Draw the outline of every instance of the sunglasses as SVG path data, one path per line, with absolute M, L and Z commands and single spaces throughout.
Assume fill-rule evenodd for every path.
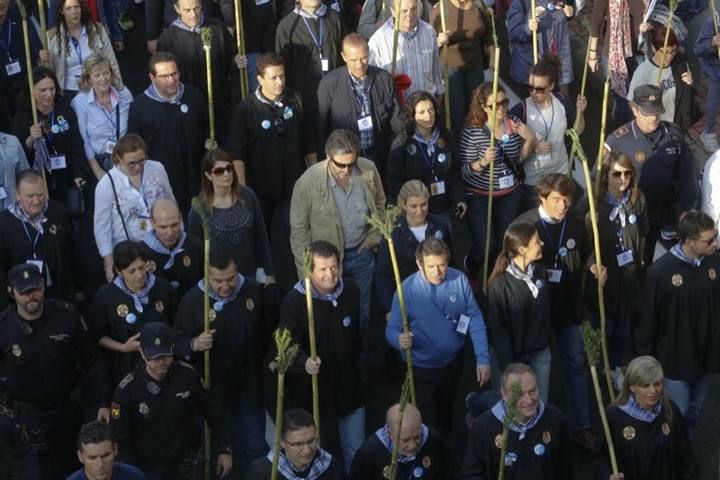
M 495 103 L 495 108 L 498 109 L 503 108 L 507 108 L 509 104 L 509 99 L 505 98 L 505 99 Z M 494 108 L 493 107 L 493 104 L 488 105 L 485 105 L 485 108 L 490 109 Z
M 549 85 L 543 87 L 535 86 L 528 86 L 528 90 L 532 93 L 544 93 L 549 87 Z
M 224 167 L 216 167 L 211 170 L 211 173 L 216 176 L 221 176 L 226 173 L 231 174 L 231 176 L 234 170 L 234 166 L 232 165 L 228 165 Z
M 334 159 L 331 159 L 332 164 L 338 169 L 340 170 L 344 170 L 345 169 L 350 170 L 356 165 L 357 161 L 357 160 L 347 164 L 340 163 L 335 161 Z
M 629 178 L 633 176 L 633 171 L 631 170 L 626 170 L 622 171 L 613 171 L 612 173 L 612 177 L 616 178 L 625 177 Z

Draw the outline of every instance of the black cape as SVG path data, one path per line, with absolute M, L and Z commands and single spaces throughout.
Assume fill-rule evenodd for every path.
M 147 261 L 149 272 L 153 273 L 158 277 L 167 280 L 176 291 L 177 298 L 180 298 L 203 277 L 203 246 L 201 241 L 191 235 L 187 235 L 183 245 L 184 251 L 176 256 L 173 265 L 165 271 L 164 266 L 169 259 L 169 255 L 157 252 L 151 249 L 146 243 L 142 242 L 141 247 Z

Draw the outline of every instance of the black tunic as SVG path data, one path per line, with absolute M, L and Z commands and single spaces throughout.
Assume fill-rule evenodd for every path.
M 532 280 L 538 288 L 538 295 L 535 299 L 527 284 L 505 272 L 493 280 L 489 287 L 488 294 L 489 313 L 488 318 L 488 326 L 490 341 L 496 351 L 501 372 L 509 363 L 518 362 L 529 363 L 527 355 L 537 353 L 549 346 L 551 325 L 550 308 L 550 292 L 544 265 L 536 263 Z
M 207 107 L 199 91 L 191 85 L 186 85 L 180 104 L 161 103 L 142 93 L 136 96 L 130 108 L 128 123 L 128 133 L 137 133 L 143 138 L 147 145 L 148 158 L 161 162 L 166 169 L 173 192 L 182 212 L 187 212 L 191 198 L 200 188 L 200 163 L 203 155 L 207 129 Z M 187 112 L 183 113 L 183 105 L 187 106 Z
M 607 409 L 607 416 L 617 459 L 619 472 L 623 472 L 625 480 L 689 480 L 699 478 L 692 448 L 679 411 L 672 401 L 672 419 L 668 420 L 663 412 L 651 423 L 636 420 L 616 406 L 612 406 Z M 598 470 L 598 479 L 606 480 L 611 473 L 609 462 L 607 458 Z M 607 449 L 603 448 L 603 452 L 607 455 Z
M 562 245 L 569 252 L 564 256 L 557 255 L 562 227 L 562 222 L 555 224 L 543 224 L 540 218 L 539 209 L 535 208 L 520 215 L 514 222 L 527 222 L 535 224 L 539 236 L 543 243 L 542 252 L 543 257 L 540 261 L 545 266 L 546 270 L 555 269 L 555 258 L 558 258 L 557 268 L 562 270 L 561 279 L 559 283 L 548 282 L 550 286 L 551 314 L 553 328 L 557 330 L 570 326 L 580 324 L 584 317 L 584 306 L 582 300 L 582 289 L 584 277 L 587 271 L 586 264 L 590 251 L 591 246 L 587 238 L 585 226 L 581 220 L 569 214 L 566 218 L 566 225 Z
M 65 207 L 60 203 L 53 200 L 49 200 L 46 214 L 47 220 L 44 225 L 44 234 L 40 235 L 31 225 L 27 224 L 27 235 L 21 221 L 6 210 L 0 213 L 0 292 L 0 308 L 6 307 L 9 302 L 7 291 L 7 272 L 14 266 L 33 258 L 33 242 L 37 235 L 37 240 L 34 251 L 37 259 L 42 259 L 45 269 L 46 287 L 48 284 L 47 279 L 48 275 L 52 282 L 45 292 L 46 298 L 50 298 L 73 302 L 74 289 L 72 256 L 68 254 L 72 249 L 73 238 L 70 220 Z
M 314 152 L 310 125 L 302 122 L 304 113 L 302 100 L 297 92 L 286 89 L 281 100 L 284 107 L 266 104 L 253 93 L 235 107 L 229 131 L 227 149 L 233 158 L 242 160 L 245 164 L 247 185 L 261 198 L 278 201 L 290 199 L 294 184 L 306 168 L 305 154 Z
M 261 327 L 264 317 L 262 294 L 262 287 L 252 279 L 246 279 L 236 299 L 225 305 L 220 312 L 213 309 L 214 300 L 210 298 L 210 328 L 215 330 L 213 347 L 210 351 L 211 365 L 210 393 L 217 397 L 222 410 L 235 413 L 241 405 L 241 399 L 248 401 L 257 409 L 261 409 L 260 358 Z M 175 328 L 179 335 L 175 342 L 178 354 L 194 364 L 199 371 L 203 371 L 203 353 L 190 351 L 190 340 L 204 331 L 203 300 L 203 291 L 196 285 L 187 292 L 180 302 L 175 322 Z
M 446 480 L 450 478 L 450 455 L 449 446 L 436 430 L 429 428 L 428 439 L 421 449 L 417 451 L 415 460 L 407 463 L 398 463 L 396 479 L 420 478 L 427 480 Z M 383 474 L 391 463 L 391 452 L 379 439 L 374 432 L 356 452 L 349 475 L 350 480 L 383 480 L 388 478 Z M 416 472 L 423 475 L 412 475 Z
M 705 374 L 720 372 L 720 329 L 717 316 L 720 305 L 720 254 L 716 253 L 704 259 L 700 267 L 696 267 L 679 259 L 669 251 L 648 269 L 643 297 L 643 306 L 635 332 L 637 354 L 651 354 L 661 362 L 666 378 L 693 382 Z
M 183 245 L 184 251 L 176 256 L 173 264 L 167 271 L 163 268 L 171 256 L 156 252 L 144 243 L 141 243 L 141 247 L 148 262 L 148 271 L 155 274 L 158 277 L 167 280 L 176 291 L 176 297 L 180 298 L 203 277 L 203 245 L 201 241 L 191 235 L 187 235 Z
M 517 432 L 509 431 L 507 453 L 516 455 L 516 461 L 510 466 L 505 467 L 505 480 L 569 480 L 573 478 L 571 464 L 572 453 L 564 415 L 556 408 L 547 404 L 545 412 L 536 425 L 525 433 L 524 439 L 520 440 Z M 492 480 L 497 478 L 500 458 L 499 438 L 502 433 L 502 425 L 491 411 L 486 411 L 473 422 L 459 480 Z
M 64 155 L 66 167 L 52 170 L 46 170 L 46 176 L 50 198 L 66 204 L 68 191 L 73 184 L 74 178 L 85 178 L 89 172 L 89 166 L 87 162 L 75 112 L 64 100 L 60 99 L 55 102 L 54 110 L 47 116 L 38 110 L 38 120 L 45 125 L 45 129 L 48 133 L 44 134 L 46 141 L 48 152 L 51 157 Z M 34 148 L 27 149 L 25 142 L 29 135 L 30 128 L 33 123 L 32 113 L 28 109 L 17 112 L 14 118 L 12 132 L 21 141 L 30 165 L 34 167 L 35 157 Z M 50 132 L 51 126 L 61 124 L 69 129 L 56 133 Z
M 94 298 L 90 314 L 89 329 L 91 335 L 97 340 L 106 336 L 118 342 L 123 343 L 139 332 L 143 325 L 152 322 L 161 322 L 171 325 L 176 310 L 177 298 L 174 290 L 166 280 L 156 277 L 155 284 L 149 293 L 149 302 L 143 306 L 143 313 L 139 313 L 135 308 L 133 299 L 112 283 L 105 285 L 98 290 Z M 139 363 L 141 363 L 140 355 L 135 353 L 129 354 L 106 350 L 112 380 L 115 385 Z M 135 315 L 135 321 L 131 324 L 127 320 L 131 314 Z
M 253 461 L 245 474 L 244 480 L 267 480 L 271 478 L 272 462 L 265 457 Z M 342 467 L 334 456 L 327 470 L 320 475 L 316 480 L 343 480 L 346 478 Z M 277 476 L 278 480 L 302 480 L 303 477 L 295 476 L 288 478 L 278 472 Z

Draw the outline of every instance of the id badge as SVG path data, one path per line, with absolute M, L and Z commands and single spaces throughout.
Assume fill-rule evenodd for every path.
M 617 261 L 619 266 L 621 267 L 634 262 L 633 254 L 632 250 L 628 250 L 616 255 Z
M 105 149 L 105 153 L 108 154 L 112 155 L 113 154 L 113 150 L 116 144 L 115 142 L 109 141 L 106 144 Z
M 21 73 L 21 69 L 20 62 L 18 61 L 14 61 L 5 65 L 7 75 L 9 76 L 13 76 L 18 74 Z
M 67 165 L 66 164 L 66 157 L 63 155 L 58 155 L 56 156 L 51 156 L 50 159 L 50 166 L 51 170 L 54 170 L 65 169 Z
M 457 332 L 463 335 L 466 335 L 468 330 L 470 319 L 470 317 L 466 315 L 462 314 L 461 313 L 456 330 L 456 332 Z
M 32 265 L 36 266 L 39 270 L 41 272 L 45 271 L 44 270 L 44 264 L 43 260 L 34 258 L 36 259 L 28 259 L 26 260 L 26 264 Z
M 548 275 L 548 281 L 551 283 L 560 283 L 562 276 L 562 270 L 558 269 L 547 269 Z
M 365 131 L 372 130 L 373 126 L 372 119 L 373 118 L 369 115 L 359 118 L 357 121 L 359 131 Z
M 431 195 L 432 196 L 440 195 L 445 194 L 445 182 L 443 181 L 439 181 L 437 182 L 431 183 L 430 187 Z
M 329 59 L 327 58 L 321 57 L 321 68 L 322 72 L 328 72 L 329 70 Z
M 8 197 L 7 192 L 4 187 L 5 186 L 0 185 L 0 200 L 4 200 Z
M 514 179 L 512 175 L 506 175 L 508 176 L 503 176 L 498 179 L 500 188 L 503 189 L 511 188 L 512 187 L 514 183 Z

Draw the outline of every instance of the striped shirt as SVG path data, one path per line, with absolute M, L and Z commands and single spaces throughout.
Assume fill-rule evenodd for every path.
M 409 76 L 412 82 L 410 87 L 405 92 L 406 97 L 416 91 L 425 91 L 433 95 L 441 95 L 444 91 L 435 30 L 427 23 L 420 19 L 415 28 L 410 32 L 400 32 L 398 39 L 396 74 L 405 74 Z M 369 41 L 369 63 L 391 73 L 394 29 L 393 18 L 389 18 L 373 35 Z
M 489 168 L 484 168 L 480 173 L 473 170 L 471 166 L 472 162 L 483 158 L 487 149 L 490 145 L 490 133 L 488 127 L 464 127 L 460 135 L 459 155 L 462 162 L 461 173 L 467 192 L 483 195 L 487 195 L 489 191 Z M 509 159 L 519 165 L 519 155 L 525 140 L 515 132 L 508 136 L 507 141 L 503 142 L 500 138 L 496 139 L 496 148 L 502 151 L 502 157 L 497 158 L 495 162 L 493 185 L 493 196 L 501 196 L 511 192 L 518 186 L 519 182 L 514 172 L 508 165 Z M 501 188 L 501 177 L 503 181 L 503 188 Z M 504 183 L 508 181 L 509 187 Z

